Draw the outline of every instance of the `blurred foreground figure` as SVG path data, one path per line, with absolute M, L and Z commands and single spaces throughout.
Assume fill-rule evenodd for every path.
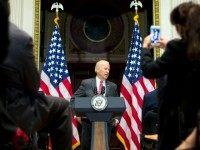
M 192 131 L 196 127 L 197 113 L 200 106 L 199 100 L 200 98 L 199 92 L 200 78 L 200 28 L 200 5 L 192 2 L 187 2 L 181 4 L 172 10 L 171 15 L 171 22 L 175 27 L 181 38 L 172 40 L 168 42 L 164 39 L 161 38 L 158 44 L 159 47 L 165 48 L 165 51 L 162 56 L 154 61 L 150 54 L 151 42 L 149 36 L 144 39 L 143 47 L 142 68 L 143 73 L 145 77 L 150 78 L 157 78 L 162 76 L 167 75 L 166 84 L 161 93 L 162 93 L 159 100 L 160 104 L 159 113 L 159 144 L 158 149 L 163 150 L 171 150 L 176 148 Z
M 39 86 L 39 80 L 40 80 L 34 60 L 32 38 L 24 32 L 16 27 L 14 24 L 10 23 L 8 27 L 9 27 L 9 31 L 8 35 L 9 39 L 9 43 L 6 57 L 0 65 L 0 133 L 0 149 L 5 150 L 10 150 L 23 149 L 20 144 L 17 148 L 15 144 L 15 135 L 22 135 L 22 132 L 17 128 L 20 127 L 28 136 L 36 132 L 41 130 L 49 132 L 51 137 L 53 150 L 71 150 L 71 139 L 72 137 L 71 120 L 69 109 L 69 104 L 66 100 L 53 97 L 47 97 L 42 94 L 38 92 Z M 7 8 L 3 11 L 8 12 L 8 0 L 0 0 L 1 4 L 0 8 Z M 7 43 L 0 42 L 1 48 Z M 27 139 L 24 135 L 20 137 Z M 1 26 L 4 20 L 1 19 Z M 32 149 L 36 149 L 37 147 L 32 147 Z M 0 13 L 1 16 L 5 13 Z M 5 22 L 7 21 L 5 18 Z

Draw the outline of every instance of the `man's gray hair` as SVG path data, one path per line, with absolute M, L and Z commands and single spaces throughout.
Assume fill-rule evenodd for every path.
M 102 63 L 106 63 L 104 62 L 109 63 L 109 62 L 105 60 L 101 60 L 97 62 L 95 66 L 95 71 L 96 73 L 98 69 L 99 71 L 100 66 L 101 68 Z

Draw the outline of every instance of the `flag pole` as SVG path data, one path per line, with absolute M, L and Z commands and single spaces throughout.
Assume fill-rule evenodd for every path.
M 59 17 L 59 9 L 64 10 L 63 5 L 60 3 L 56 2 L 52 4 L 51 9 L 51 10 L 55 9 L 56 15 L 56 17 L 54 19 L 55 24 L 59 27 L 58 21 L 60 20 Z
M 56 15 L 56 17 L 54 18 L 54 22 L 58 28 L 59 26 L 58 21 L 60 20 L 59 15 L 59 9 L 64 10 L 63 5 L 60 3 L 56 2 L 52 4 L 51 9 L 51 10 L 55 9 Z M 48 141 L 47 150 L 52 150 L 52 145 L 50 135 L 48 132 Z
M 130 3 L 130 7 L 131 9 L 134 5 L 135 13 L 134 18 L 133 18 L 136 23 L 139 24 L 138 19 L 139 18 L 138 11 L 138 7 L 142 7 L 141 8 L 143 7 L 142 3 L 138 0 L 134 0 Z

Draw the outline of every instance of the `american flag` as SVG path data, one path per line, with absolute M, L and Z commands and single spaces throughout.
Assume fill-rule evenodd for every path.
M 65 56 L 64 51 L 62 44 L 61 36 L 59 31 L 59 27 L 55 26 L 48 49 L 45 62 L 41 73 L 40 88 L 46 95 L 50 95 L 58 97 L 64 98 L 69 101 L 73 94 L 71 84 L 71 82 L 68 70 Z M 79 137 L 77 127 L 77 123 L 76 118 L 73 118 L 72 121 L 73 135 L 72 144 L 72 148 L 74 149 L 80 144 L 79 139 Z
M 125 102 L 126 106 L 126 109 L 121 119 L 120 123 L 117 127 L 117 136 L 124 146 L 126 150 L 140 150 L 141 148 L 140 138 L 142 130 L 141 113 L 142 115 L 143 98 L 144 94 L 151 91 L 155 88 L 155 82 L 152 80 L 147 79 L 142 76 L 142 72 L 140 66 L 141 55 L 142 41 L 140 34 L 138 22 L 135 22 L 133 29 L 131 42 L 128 55 L 128 59 L 126 65 L 125 71 L 123 76 L 120 94 L 121 97 L 124 97 Z

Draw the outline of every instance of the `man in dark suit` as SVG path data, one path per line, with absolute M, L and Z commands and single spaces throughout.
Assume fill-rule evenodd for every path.
M 104 60 L 101 60 L 97 62 L 95 67 L 96 77 L 94 78 L 86 79 L 81 82 L 81 84 L 78 89 L 74 94 L 75 97 L 90 97 L 94 96 L 98 94 L 101 94 L 107 97 L 113 97 L 118 96 L 117 86 L 115 83 L 108 81 L 107 82 L 108 75 L 109 77 L 110 66 L 109 62 Z M 81 145 L 81 149 L 84 150 L 88 150 L 90 149 L 91 135 L 91 123 L 88 119 L 80 118 L 79 117 L 79 122 L 80 122 L 82 126 Z M 117 119 L 113 119 L 113 121 L 109 123 L 108 124 L 108 130 L 112 125 L 115 126 L 118 122 L 118 120 Z M 110 135 L 110 131 L 109 129 L 109 133 Z
M 52 143 L 53 150 L 71 150 L 71 142 L 72 136 L 71 123 L 71 119 L 69 109 L 69 103 L 65 100 L 53 97 L 46 97 L 41 93 L 38 92 L 40 79 L 35 63 L 33 52 L 33 47 L 32 38 L 28 34 L 17 28 L 14 24 L 10 23 L 9 28 L 9 39 L 8 54 L 6 58 L 0 66 L 0 131 L 0 149 L 16 149 L 15 145 L 13 145 L 13 138 L 15 134 L 16 127 L 19 127 L 25 131 L 27 135 L 31 135 L 31 134 L 40 130 L 45 130 L 50 132 Z
M 156 89 L 144 95 L 143 101 L 142 116 L 142 139 L 141 137 L 142 142 L 142 146 L 144 150 L 152 150 L 156 149 L 157 143 L 158 125 L 158 89 Z
M 142 119 L 143 121 L 141 122 L 145 123 L 146 122 L 145 118 L 147 118 L 148 112 L 157 113 L 158 113 L 158 99 L 157 95 L 158 89 L 156 89 L 144 95 L 143 103 L 142 114 Z M 145 126 L 143 123 L 143 130 L 147 131 L 145 130 Z M 153 130 L 152 132 L 154 132 Z

